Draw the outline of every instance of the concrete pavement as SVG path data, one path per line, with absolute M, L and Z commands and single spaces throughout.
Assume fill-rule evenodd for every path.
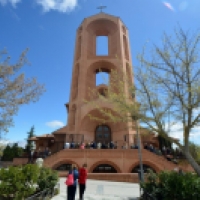
M 93 180 L 87 180 L 87 184 L 85 193 L 84 198 L 84 200 L 137 200 L 140 195 L 139 194 L 139 184 L 132 183 L 116 182 L 103 181 Z M 60 178 L 59 182 L 60 184 L 60 194 L 52 198 L 52 200 L 66 200 L 66 186 L 64 182 L 65 182 L 66 178 Z M 79 195 L 78 197 L 79 191 L 77 186 L 76 196 L 76 200 L 79 200 Z

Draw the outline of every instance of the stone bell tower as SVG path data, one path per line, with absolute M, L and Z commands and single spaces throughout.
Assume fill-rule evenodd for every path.
M 106 143 L 110 141 L 124 141 L 124 135 L 134 134 L 128 124 L 122 123 L 115 124 L 111 123 L 99 124 L 99 122 L 92 120 L 88 117 L 88 114 L 94 115 L 99 115 L 99 113 L 95 106 L 90 104 L 85 103 L 85 100 L 89 100 L 91 89 L 94 89 L 100 92 L 107 88 L 106 84 L 96 85 L 96 77 L 100 70 L 109 74 L 111 70 L 121 68 L 129 77 L 133 84 L 132 73 L 132 68 L 128 67 L 132 65 L 129 42 L 128 31 L 120 18 L 101 12 L 100 13 L 84 19 L 80 26 L 78 27 L 76 35 L 76 43 L 74 55 L 73 70 L 71 86 L 70 100 L 67 105 L 68 111 L 68 115 L 67 134 L 80 134 L 84 135 L 84 141 L 98 141 Z M 96 40 L 98 36 L 106 36 L 108 40 L 108 55 L 97 55 L 96 50 Z M 102 102 L 98 99 L 95 99 L 96 103 L 103 108 L 108 108 L 112 110 L 112 108 Z

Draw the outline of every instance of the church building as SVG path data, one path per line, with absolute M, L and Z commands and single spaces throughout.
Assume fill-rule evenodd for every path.
M 107 87 L 107 84 L 97 84 L 97 76 L 101 73 L 107 74 L 109 78 L 111 70 L 117 70 L 120 66 L 124 73 L 131 77 L 132 84 L 134 84 L 132 73 L 132 63 L 129 40 L 128 29 L 120 18 L 102 12 L 84 19 L 77 29 L 73 65 L 73 69 L 69 102 L 65 104 L 68 115 L 67 125 L 51 133 L 31 138 L 35 143 L 36 147 L 36 151 L 44 152 L 46 150 L 51 153 L 44 159 L 44 165 L 60 171 L 60 175 L 65 175 L 69 165 L 76 163 L 79 168 L 82 164 L 87 163 L 90 177 L 100 179 L 104 176 L 104 179 L 126 181 L 130 179 L 130 175 L 126 174 L 137 172 L 139 164 L 136 129 L 132 129 L 130 125 L 126 122 L 116 123 L 107 123 L 101 124 L 97 121 L 91 120 L 89 116 L 90 115 L 99 117 L 100 113 L 94 104 L 89 104 L 85 101 L 93 100 L 98 106 L 112 110 L 112 106 L 107 105 L 98 98 L 92 100 L 89 92 L 93 89 L 103 95 Z M 150 168 L 157 172 L 161 170 L 167 169 L 171 170 L 175 168 L 177 164 L 167 161 L 164 157 L 143 148 L 146 143 L 150 144 L 155 148 L 159 149 L 158 137 L 144 129 L 140 129 L 140 133 L 145 131 L 146 135 L 145 139 L 141 137 L 142 159 L 143 165 L 145 169 Z M 107 38 L 107 55 L 99 55 L 97 51 L 97 38 L 103 36 Z M 80 148 L 81 144 L 90 145 L 92 142 L 96 144 L 98 143 L 105 144 L 105 148 L 90 147 Z M 20 164 L 24 164 L 28 161 L 16 157 L 13 161 L 15 165 Z M 103 173 L 116 174 L 121 173 L 121 177 L 114 175 L 105 176 L 99 173 Z M 65 148 L 66 143 L 74 144 L 73 148 Z M 116 147 L 112 148 L 108 147 L 112 141 Z M 135 179 L 131 176 L 131 180 Z

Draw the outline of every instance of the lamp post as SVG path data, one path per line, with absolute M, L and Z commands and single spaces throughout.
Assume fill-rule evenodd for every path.
M 132 120 L 136 122 L 136 130 L 137 136 L 138 150 L 139 164 L 140 164 L 139 177 L 141 182 L 144 182 L 144 172 L 143 168 L 142 157 L 141 144 L 139 134 L 138 122 L 139 118 L 137 116 L 133 115 L 131 116 L 132 118 Z M 135 99 L 135 92 L 132 92 L 132 99 Z
M 140 168 L 139 173 L 141 181 L 140 179 L 140 181 L 143 182 L 144 182 L 144 173 L 142 161 L 142 157 L 141 144 L 139 134 L 138 122 L 138 118 L 136 116 L 132 116 L 132 118 L 136 123 L 136 127 L 137 139 L 138 149 L 138 153 Z

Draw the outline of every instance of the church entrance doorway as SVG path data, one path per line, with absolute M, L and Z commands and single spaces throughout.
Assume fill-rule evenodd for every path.
M 106 125 L 100 125 L 98 126 L 97 127 L 95 133 L 95 142 L 97 142 L 98 144 L 98 142 L 102 143 L 107 144 L 111 142 L 111 132 L 110 128 Z

